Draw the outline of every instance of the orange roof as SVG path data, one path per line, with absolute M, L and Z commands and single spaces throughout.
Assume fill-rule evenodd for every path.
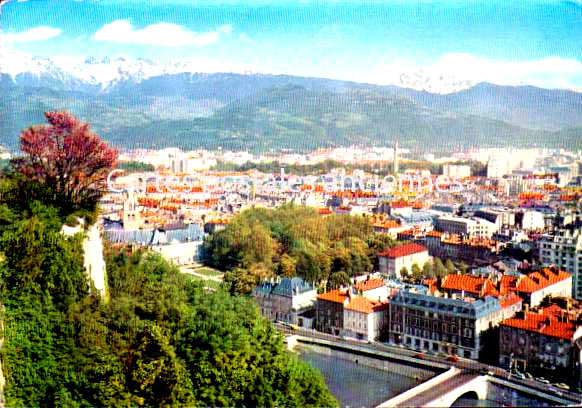
M 370 279 L 370 280 L 358 282 L 358 283 L 354 285 L 355 288 L 359 290 L 364 291 L 375 289 L 381 287 L 385 285 L 383 279 Z
M 419 244 L 413 243 L 401 245 L 390 249 L 388 249 L 380 253 L 379 256 L 387 257 L 392 258 L 396 258 L 410 255 L 427 251 L 429 250 L 427 248 Z
M 393 209 L 400 208 L 404 208 L 411 207 L 411 204 L 408 202 L 404 200 L 397 200 L 399 201 L 394 201 L 390 203 L 390 208 L 395 208 Z
M 499 296 L 498 301 L 499 299 L 500 306 L 503 308 L 510 306 L 514 304 L 522 301 L 522 300 L 519 296 L 514 293 L 509 293 L 511 294 L 503 295 Z
M 343 289 L 345 290 L 334 290 L 320 294 L 316 297 L 319 299 L 337 303 L 343 303 L 348 296 L 347 294 L 347 290 Z
M 409 229 L 411 230 L 407 230 L 399 232 L 398 235 L 409 236 L 414 236 L 415 232 L 414 229 Z
M 523 319 L 517 318 L 513 318 L 507 319 L 501 322 L 501 325 L 539 333 L 548 336 L 556 337 L 571 340 L 576 330 L 576 326 L 572 323 L 560 322 L 554 317 L 549 316 L 542 314 L 530 312 L 526 312 Z
M 367 314 L 375 312 L 386 309 L 388 307 L 388 303 L 384 303 L 367 299 L 367 298 L 361 296 L 357 296 L 352 298 L 348 305 L 344 306 L 346 310 L 351 310 Z
M 431 237 L 435 237 L 440 238 L 443 234 L 443 232 L 438 231 L 434 230 L 427 232 L 426 236 Z
M 470 293 L 477 294 L 481 296 L 492 296 L 496 297 L 500 295 L 494 284 L 488 279 L 478 277 L 469 275 L 453 274 L 448 274 L 443 280 L 441 287 L 444 289 L 463 291 Z
M 571 277 L 571 275 L 561 270 L 557 270 L 553 271 L 549 268 L 544 268 L 539 271 L 530 273 L 529 275 L 518 278 L 516 286 L 516 290 L 519 292 L 535 292 L 560 281 L 562 281 Z
M 374 227 L 379 228 L 384 228 L 388 229 L 392 228 L 396 228 L 400 227 L 400 223 L 397 221 L 393 220 L 389 220 L 387 221 L 374 223 Z

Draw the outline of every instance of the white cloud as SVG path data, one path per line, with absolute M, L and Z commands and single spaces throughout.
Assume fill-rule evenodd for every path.
M 434 79 L 442 79 L 446 81 L 465 81 L 473 83 L 488 82 L 500 85 L 522 85 L 526 84 L 546 88 L 556 88 L 579 89 L 582 82 L 582 61 L 557 57 L 550 57 L 542 59 L 526 61 L 513 61 L 495 60 L 464 53 L 450 53 L 441 56 L 435 63 L 424 65 L 416 64 L 408 60 L 400 58 L 393 60 L 388 63 L 377 64 L 374 74 L 374 82 L 385 84 L 395 83 L 404 74 L 411 76 L 416 75 L 420 78 L 429 76 Z
M 62 30 L 58 28 L 54 28 L 46 26 L 38 26 L 30 29 L 19 33 L 0 33 L 0 44 L 7 44 L 44 41 L 59 36 L 62 32 Z
M 225 25 L 218 28 L 214 31 L 202 33 L 198 33 L 185 30 L 182 26 L 165 22 L 149 25 L 142 29 L 137 29 L 133 27 L 129 20 L 117 20 L 105 25 L 93 35 L 92 40 L 99 41 L 146 45 L 175 47 L 192 45 L 197 46 L 209 45 L 218 41 L 222 35 L 230 35 L 232 28 L 230 25 Z

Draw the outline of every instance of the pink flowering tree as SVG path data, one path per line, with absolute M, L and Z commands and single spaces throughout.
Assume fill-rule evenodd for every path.
M 96 134 L 91 131 L 89 124 L 80 121 L 68 112 L 46 112 L 45 116 L 49 125 L 35 125 L 23 131 L 20 137 L 23 156 L 15 161 L 15 169 L 28 179 L 38 182 L 51 190 L 56 198 L 62 203 L 66 203 L 72 207 L 83 206 L 87 203 L 95 204 L 105 191 L 107 175 L 116 166 L 118 153 L 116 149 L 112 148 Z

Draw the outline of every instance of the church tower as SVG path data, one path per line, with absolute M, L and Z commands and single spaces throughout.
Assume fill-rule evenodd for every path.
M 125 198 L 123 209 L 123 222 L 124 230 L 138 230 L 141 224 L 141 219 L 140 214 L 138 208 L 138 202 L 132 190 L 130 190 Z
M 399 170 L 398 155 L 398 141 L 395 142 L 395 143 L 393 155 L 393 171 L 394 175 L 397 175 Z

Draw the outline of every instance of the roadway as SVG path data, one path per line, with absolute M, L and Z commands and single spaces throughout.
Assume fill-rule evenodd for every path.
M 411 350 L 401 347 L 388 345 L 376 342 L 370 343 L 354 340 L 350 340 L 334 335 L 319 332 L 313 329 L 307 329 L 303 328 L 293 329 L 274 322 L 276 328 L 284 334 L 297 335 L 336 342 L 342 344 L 357 345 L 372 351 L 388 352 L 394 354 L 416 359 L 420 365 L 427 362 L 433 362 L 459 368 L 466 370 L 468 375 L 473 375 L 486 372 L 492 377 L 501 379 L 527 387 L 535 390 L 582 403 L 582 395 L 574 392 L 560 389 L 549 384 L 544 384 L 535 380 L 525 379 L 521 379 L 513 375 L 508 371 L 498 367 L 459 357 L 457 361 L 449 361 L 446 356 L 442 357 L 428 352 L 422 352 L 423 357 L 419 358 L 420 351 Z

